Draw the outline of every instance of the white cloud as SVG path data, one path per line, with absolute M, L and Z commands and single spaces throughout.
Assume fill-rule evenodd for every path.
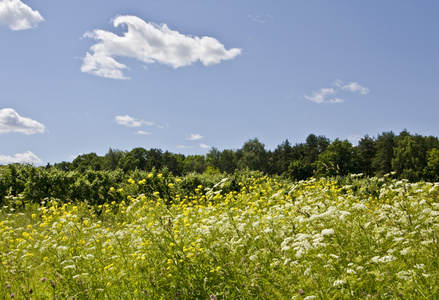
M 266 15 L 265 17 L 262 17 L 258 15 L 248 15 L 246 16 L 254 22 L 259 23 L 265 23 L 267 18 L 271 18 L 274 16 L 270 15 Z
M 38 23 L 44 21 L 43 17 L 42 17 L 38 11 L 34 11 L 28 6 L 19 0 L 4 0 L 0 2 L 0 24 L 3 24 L 7 26 L 12 30 L 24 30 L 36 27 Z
M 253 21 L 259 23 L 263 23 L 266 21 L 264 20 L 258 15 L 248 15 L 247 17 L 251 19 Z
M 349 84 L 341 87 L 343 90 L 347 90 L 354 93 L 355 92 L 357 92 L 361 94 L 362 95 L 368 94 L 369 93 L 369 89 L 360 85 L 356 82 L 353 82 Z
M 344 86 L 342 81 L 337 79 L 333 84 L 337 89 L 331 88 L 321 88 L 319 91 L 315 92 L 310 96 L 304 95 L 304 98 L 316 103 L 323 103 L 328 104 L 343 103 L 344 99 L 338 97 L 334 97 L 337 93 L 342 92 L 342 93 L 346 91 L 353 93 L 358 93 L 362 95 L 365 95 L 369 93 L 369 89 L 360 85 L 355 81 Z
M 207 149 L 211 147 L 209 146 L 204 144 L 200 144 L 200 148 Z
M 123 115 L 125 116 L 116 116 L 115 119 L 117 124 L 129 127 L 139 127 L 145 124 L 146 125 L 151 126 L 155 123 L 137 119 L 132 117 L 128 115 Z
M 150 133 L 145 131 L 139 130 L 134 134 L 141 135 L 148 135 L 152 133 Z
M 344 101 L 341 99 L 331 99 L 327 100 L 326 98 L 331 95 L 335 95 L 336 91 L 332 88 L 322 88 L 318 91 L 313 93 L 312 96 L 310 96 L 304 95 L 305 98 L 313 102 L 318 103 L 339 103 Z
M 113 57 L 127 57 L 134 58 L 147 64 L 156 63 L 164 64 L 176 68 L 186 66 L 200 60 L 205 66 L 218 63 L 222 60 L 228 60 L 232 59 L 241 53 L 241 49 L 235 48 L 228 50 L 215 38 L 205 36 L 201 37 L 191 36 L 184 35 L 176 31 L 169 29 L 166 24 L 159 25 L 152 23 L 147 23 L 143 20 L 135 16 L 125 15 L 127 16 L 117 16 L 113 21 L 114 26 L 126 25 L 127 29 L 123 36 L 119 36 L 111 32 L 100 30 L 95 30 L 92 32 L 87 32 L 84 37 L 92 38 L 99 41 L 90 48 L 92 53 L 87 52 L 81 67 L 81 71 L 87 73 L 108 78 L 119 79 L 129 79 L 121 72 L 128 67 L 116 61 Z
M 38 164 L 42 163 L 42 160 L 36 156 L 36 155 L 29 151 L 27 151 L 27 152 L 19 154 L 15 154 L 14 156 L 10 156 L 0 155 L 0 164 L 21 163 L 31 163 Z
M 45 130 L 45 126 L 42 124 L 32 119 L 20 116 L 14 109 L 10 108 L 5 108 L 0 110 L 0 133 L 17 132 L 27 134 L 43 133 Z
M 186 139 L 189 140 L 200 140 L 204 137 L 199 134 L 192 134 Z
M 194 147 L 183 145 L 178 145 L 177 148 L 184 149 L 191 149 Z

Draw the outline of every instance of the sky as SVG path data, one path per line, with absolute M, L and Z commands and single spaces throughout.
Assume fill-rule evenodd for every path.
M 384 132 L 392 131 L 397 134 L 405 129 L 414 134 L 439 136 L 439 1 L 375 0 L 344 1 L 340 0 L 265 1 L 259 0 L 222 1 L 204 0 L 92 0 L 0 0 L 0 164 L 26 162 L 41 165 L 70 161 L 79 155 L 93 152 L 104 156 L 110 148 L 129 151 L 136 147 L 156 148 L 186 155 L 205 154 L 213 147 L 220 149 L 240 149 L 246 141 L 257 137 L 268 150 L 273 150 L 287 139 L 293 144 L 304 142 L 309 134 L 323 135 L 330 139 L 347 139 L 355 145 L 365 135 L 376 136 Z

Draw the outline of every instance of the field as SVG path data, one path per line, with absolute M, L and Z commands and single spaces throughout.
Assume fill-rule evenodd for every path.
M 212 187 L 198 186 L 190 193 L 180 193 L 181 179 L 166 183 L 168 195 L 144 188 L 150 179 L 162 174 L 150 174 L 150 178 L 126 181 L 126 189 L 111 188 L 111 193 L 124 196 L 107 203 L 95 204 L 45 199 L 41 205 L 31 204 L 22 209 L 6 205 L 1 208 L 0 217 L 0 299 L 284 299 L 432 299 L 439 295 L 439 184 L 396 181 L 389 177 L 364 179 L 355 176 L 327 179 L 314 179 L 294 183 L 266 176 L 249 177 L 237 183 L 238 189 L 230 192 L 223 189 L 231 180 L 225 177 Z

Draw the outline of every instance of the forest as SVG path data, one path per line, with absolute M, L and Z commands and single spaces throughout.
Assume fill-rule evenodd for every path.
M 192 173 L 216 172 L 232 174 L 237 170 L 247 169 L 262 172 L 268 175 L 281 175 L 292 180 L 305 180 L 312 177 L 341 176 L 361 173 L 367 176 L 380 176 L 395 171 L 395 177 L 413 182 L 421 180 L 430 181 L 439 181 L 439 141 L 437 137 L 412 134 L 405 130 L 396 135 L 392 131 L 379 134 L 376 138 L 367 135 L 360 139 L 357 146 L 346 140 L 336 139 L 332 141 L 321 135 L 310 134 L 304 143 L 297 143 L 293 146 L 287 139 L 272 151 L 266 149 L 264 144 L 256 138 L 248 140 L 240 149 L 234 150 L 226 149 L 221 151 L 214 147 L 205 155 L 188 155 L 176 154 L 154 148 L 147 150 L 140 147 L 125 151 L 110 148 L 107 154 L 103 156 L 99 156 L 95 153 L 84 154 L 77 157 L 71 162 L 56 163 L 53 167 L 63 171 L 108 170 L 120 169 L 125 172 L 137 170 L 149 171 L 153 169 L 160 170 L 166 167 L 174 176 L 180 176 Z

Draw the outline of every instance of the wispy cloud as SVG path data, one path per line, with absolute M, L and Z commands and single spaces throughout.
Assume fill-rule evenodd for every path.
M 357 92 L 361 94 L 361 95 L 365 95 L 369 93 L 369 89 L 365 87 L 361 86 L 356 82 L 352 82 L 351 84 L 345 85 L 341 87 L 343 90 L 347 90 L 354 93 Z
M 82 72 L 113 79 L 129 79 L 122 73 L 127 66 L 115 60 L 113 57 L 131 57 L 148 64 L 157 63 L 163 64 L 175 68 L 186 66 L 198 61 L 207 66 L 218 63 L 223 60 L 229 60 L 234 58 L 241 53 L 241 49 L 235 48 L 228 50 L 217 39 L 205 36 L 201 37 L 191 36 L 185 35 L 171 29 L 165 24 L 158 25 L 153 23 L 148 23 L 141 19 L 135 16 L 125 15 L 127 16 L 117 16 L 113 21 L 114 26 L 126 25 L 127 30 L 122 37 L 111 32 L 100 30 L 95 30 L 92 32 L 87 32 L 84 37 L 92 38 L 99 41 L 90 48 L 91 53 L 87 52 L 81 67 Z
M 21 133 L 27 134 L 27 135 L 39 133 L 43 133 L 45 130 L 45 126 L 37 121 L 30 118 L 20 116 L 14 109 L 10 108 L 0 109 L 0 133 L 16 132 Z
M 33 10 L 28 6 L 19 0 L 4 0 L 0 2 L 0 24 L 3 24 L 7 26 L 12 30 L 24 30 L 36 27 L 38 23 L 44 21 L 43 17 L 42 17 L 38 11 Z
M 356 82 L 353 82 L 346 85 L 345 86 L 341 80 L 336 80 L 333 85 L 336 88 L 322 88 L 317 91 L 315 91 L 310 95 L 304 95 L 304 98 L 316 103 L 332 104 L 339 103 L 343 103 L 345 100 L 339 97 L 336 97 L 337 94 L 341 92 L 346 92 L 357 93 L 361 95 L 365 95 L 369 93 L 369 88 L 360 85 Z
M 14 156 L 10 156 L 0 155 L 0 164 L 21 163 L 32 163 L 39 164 L 43 161 L 30 151 L 27 151 L 27 152 L 19 154 L 15 154 Z
M 193 140 L 192 141 L 196 140 L 200 140 L 204 137 L 199 134 L 192 134 L 187 138 L 185 139 L 189 140 Z
M 270 17 L 271 19 L 272 15 L 266 15 L 266 17 L 265 18 L 258 15 L 253 15 L 249 14 L 248 16 L 247 14 L 247 18 L 248 18 L 254 22 L 259 23 L 264 23 L 266 22 L 266 18 Z
M 155 123 L 137 119 L 132 117 L 128 115 L 123 115 L 125 116 L 117 116 L 116 115 L 115 120 L 117 124 L 129 127 L 139 127 L 143 125 L 146 125 L 151 126 Z
M 205 144 L 200 144 L 200 146 L 199 144 L 200 148 L 205 149 L 207 149 L 211 147 Z
M 258 15 L 248 15 L 247 17 L 253 21 L 259 23 L 263 23 L 266 21 L 264 20 Z
M 145 131 L 139 130 L 138 131 L 134 133 L 137 135 L 150 135 L 151 133 Z

